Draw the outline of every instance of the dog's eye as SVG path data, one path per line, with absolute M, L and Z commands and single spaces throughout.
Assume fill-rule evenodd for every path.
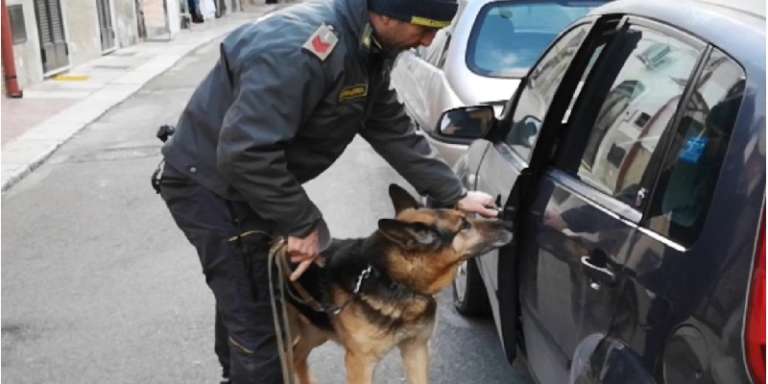
M 460 230 L 465 230 L 470 228 L 471 227 L 471 223 L 466 218 L 462 218 L 462 224 Z

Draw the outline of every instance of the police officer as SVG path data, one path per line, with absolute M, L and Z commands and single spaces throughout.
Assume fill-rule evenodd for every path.
M 269 300 L 266 258 L 269 237 L 286 236 L 290 259 L 298 265 L 292 278 L 297 278 L 315 259 L 331 238 L 320 211 L 307 196 L 301 185 L 330 166 L 358 133 L 421 193 L 429 194 L 434 200 L 489 217 L 495 216 L 493 199 L 485 193 L 465 190 L 450 168 L 437 157 L 424 138 L 414 132 L 412 123 L 389 86 L 389 73 L 397 53 L 412 47 L 429 45 L 438 29 L 449 25 L 458 8 L 455 0 L 325 0 L 295 5 L 232 32 L 220 46 L 220 59 L 194 93 L 179 120 L 175 132 L 162 148 L 165 161 L 161 179 L 161 194 L 178 226 L 197 250 L 206 280 L 216 299 L 215 349 L 223 368 L 223 375 L 234 383 L 281 383 L 282 379 Z M 238 238 L 245 231 L 255 235 Z

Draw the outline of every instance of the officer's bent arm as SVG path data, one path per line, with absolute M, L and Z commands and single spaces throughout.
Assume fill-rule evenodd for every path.
M 370 115 L 361 134 L 373 147 L 384 158 L 410 183 L 415 187 L 420 194 L 427 194 L 442 205 L 451 206 L 467 193 L 457 176 L 443 160 L 439 158 L 436 152 L 424 137 L 416 133 L 413 122 L 405 112 L 402 104 L 398 101 L 395 91 L 385 86 L 386 91 L 376 100 Z

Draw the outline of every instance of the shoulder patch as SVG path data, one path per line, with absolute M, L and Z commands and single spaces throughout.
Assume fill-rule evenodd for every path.
M 325 24 L 322 24 L 309 38 L 302 47 L 317 56 L 323 62 L 331 53 L 338 42 L 338 38 L 333 30 L 333 27 Z

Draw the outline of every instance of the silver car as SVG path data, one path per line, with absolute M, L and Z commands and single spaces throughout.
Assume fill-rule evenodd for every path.
M 439 31 L 431 45 L 401 53 L 391 75 L 392 82 L 408 112 L 449 164 L 453 164 L 464 151 L 469 141 L 454 137 L 450 142 L 434 140 L 434 132 L 438 119 L 445 110 L 468 105 L 491 104 L 500 115 L 504 104 L 515 91 L 520 81 L 559 32 L 593 8 L 608 1 L 558 1 L 554 0 L 534 1 L 459 0 L 459 9 L 452 25 Z

